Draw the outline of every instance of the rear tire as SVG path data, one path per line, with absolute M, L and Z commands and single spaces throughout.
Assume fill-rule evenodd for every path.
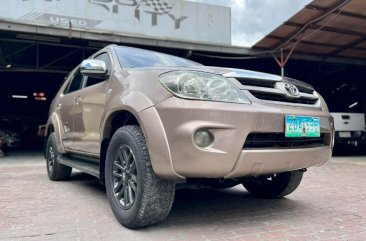
M 270 176 L 264 176 L 248 178 L 243 182 L 243 186 L 246 188 L 249 193 L 255 196 L 268 199 L 281 198 L 291 193 L 296 190 L 300 183 L 302 179 L 303 175 L 303 171 L 296 170 L 298 171 L 293 171 L 277 174 Z
M 143 227 L 158 223 L 166 219 L 171 209 L 174 200 L 175 190 L 175 185 L 173 181 L 163 180 L 154 173 L 150 160 L 149 155 L 144 136 L 139 126 L 124 126 L 117 130 L 113 136 L 108 147 L 105 166 L 105 177 L 106 189 L 110 205 L 113 212 L 118 221 L 126 227 L 134 229 Z
M 68 166 L 66 166 L 58 162 L 58 157 L 60 156 L 56 143 L 56 138 L 55 133 L 51 133 L 48 138 L 46 146 L 46 153 L 45 157 L 46 157 L 47 170 L 48 176 L 50 180 L 55 181 L 63 180 L 69 178 L 71 174 L 72 168 Z

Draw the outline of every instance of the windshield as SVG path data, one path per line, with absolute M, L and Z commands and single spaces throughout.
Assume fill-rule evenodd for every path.
M 181 66 L 185 67 L 194 66 L 201 66 L 201 64 L 182 58 L 170 55 L 152 51 L 135 48 L 125 47 L 114 47 L 115 51 L 117 55 L 119 62 L 122 68 L 131 68 L 154 67 L 168 67 Z

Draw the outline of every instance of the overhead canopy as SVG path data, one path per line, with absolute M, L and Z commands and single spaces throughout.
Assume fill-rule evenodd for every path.
M 279 51 L 283 49 L 285 53 L 289 53 L 294 46 L 294 56 L 311 56 L 319 60 L 340 60 L 349 62 L 366 64 L 366 0 L 314 0 L 300 11 L 253 46 L 253 49 L 263 51 Z

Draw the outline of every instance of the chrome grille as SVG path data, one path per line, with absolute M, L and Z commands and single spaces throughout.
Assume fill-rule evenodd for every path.
M 289 83 L 295 85 L 299 92 L 299 96 L 291 96 L 282 90 L 277 87 L 277 83 L 282 83 L 282 81 L 278 81 L 262 79 L 242 78 L 234 78 L 241 83 L 243 89 L 246 90 L 256 98 L 265 101 L 278 102 L 298 104 L 310 106 L 319 106 L 319 98 L 311 87 L 301 85 L 301 82 L 294 80 L 290 81 L 286 81 L 283 83 Z
M 275 82 L 271 80 L 258 80 L 254 79 L 240 78 L 235 78 L 243 85 L 250 86 L 265 87 L 270 88 L 274 88 Z
M 298 98 L 288 98 L 284 95 L 276 93 L 265 92 L 259 91 L 253 91 L 255 90 L 249 92 L 254 96 L 259 99 L 272 101 L 276 101 L 292 103 L 305 104 L 310 105 L 314 105 L 319 100 L 317 99 L 309 98 L 303 97 L 305 96 Z

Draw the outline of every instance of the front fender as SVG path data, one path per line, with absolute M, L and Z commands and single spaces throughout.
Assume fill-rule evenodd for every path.
M 164 128 L 159 115 L 152 101 L 146 96 L 140 92 L 132 91 L 125 95 L 115 97 L 108 102 L 105 109 L 110 111 L 105 114 L 105 119 L 102 125 L 103 140 L 110 137 L 111 127 L 111 123 L 115 113 L 124 112 L 129 112 L 136 118 L 144 134 L 154 172 L 159 176 L 163 178 L 180 180 L 185 178 L 175 172 L 172 165 L 170 150 Z
M 148 148 L 149 153 L 154 172 L 159 176 L 163 178 L 169 179 L 180 180 L 184 180 L 185 178 L 177 173 L 175 171 L 173 167 L 170 149 L 167 137 L 162 123 L 159 115 L 155 107 L 151 107 L 138 113 L 138 118 L 140 122 L 141 126 L 144 131 L 146 141 Z
M 104 113 L 103 120 L 100 126 L 103 139 L 107 139 L 110 135 L 111 127 L 111 123 L 113 118 L 116 113 L 123 111 L 129 112 L 137 118 L 137 113 L 154 105 L 151 100 L 146 96 L 139 92 L 131 91 L 127 95 L 115 96 L 106 103 L 105 110 L 109 111 Z

